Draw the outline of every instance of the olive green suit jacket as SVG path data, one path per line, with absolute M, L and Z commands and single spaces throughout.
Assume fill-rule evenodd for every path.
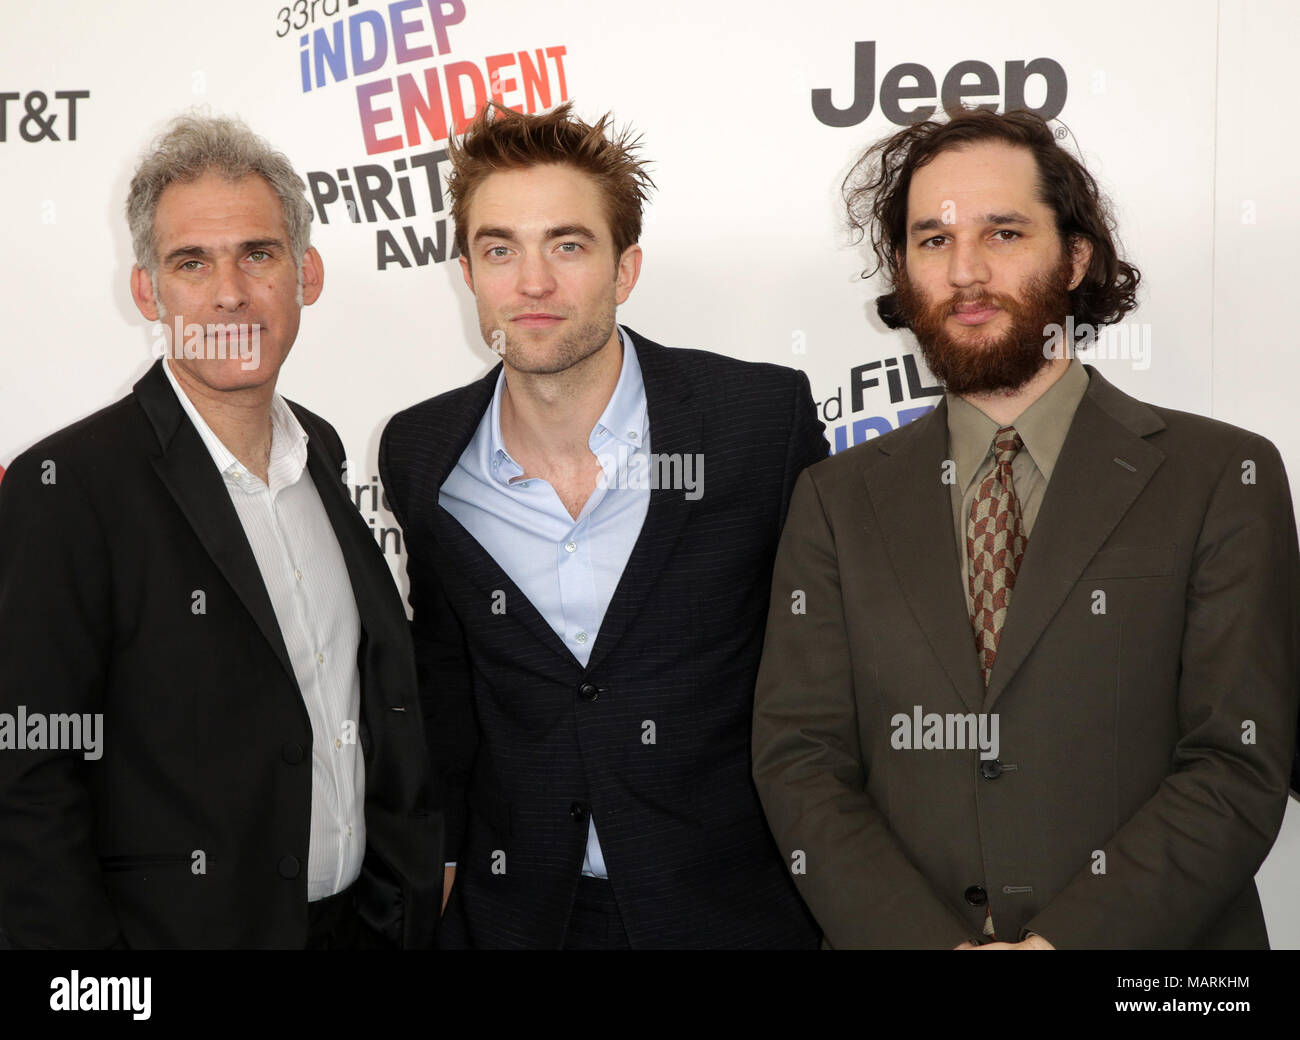
M 988 688 L 982 681 L 964 594 L 947 484 L 947 408 L 808 468 L 796 486 L 777 558 L 753 726 L 754 778 L 774 834 L 830 947 L 951 947 L 980 938 L 988 911 L 1001 941 L 1036 932 L 1058 947 L 1264 947 L 1268 939 L 1253 876 L 1275 839 L 1284 812 L 1297 709 L 1297 604 L 1300 568 L 1290 492 L 1280 455 L 1266 439 L 1215 420 L 1143 404 L 1115 388 L 1089 366 L 1090 384 L 1072 422 L 1026 550 Z M 911 749 L 895 746 L 918 705 L 923 713 L 998 720 L 998 759 L 982 758 L 978 748 Z

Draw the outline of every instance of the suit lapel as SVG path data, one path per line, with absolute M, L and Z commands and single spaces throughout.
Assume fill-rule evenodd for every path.
M 188 420 L 158 361 L 134 387 L 135 395 L 154 428 L 161 450 L 150 462 L 213 561 L 254 620 L 291 679 L 296 680 L 275 614 L 254 556 L 223 481 L 197 431 Z
M 1078 407 L 1050 481 L 1024 555 L 982 710 L 988 711 L 1017 672 L 1085 568 L 1144 489 L 1165 456 L 1143 438 L 1165 426 L 1154 411 L 1115 388 L 1089 365 L 1089 387 Z
M 436 535 L 451 562 L 482 591 L 485 611 L 495 592 L 500 591 L 505 595 L 509 616 L 521 624 L 541 642 L 565 660 L 571 667 L 580 668 L 580 664 L 546 620 L 500 565 L 460 523 L 455 517 L 439 505 L 436 510 Z
M 602 621 L 598 636 L 588 663 L 588 671 L 594 670 L 626 634 L 675 546 L 693 506 L 681 488 L 653 488 L 644 523 Z M 702 416 L 690 382 L 679 374 L 670 350 L 631 332 L 644 383 L 650 430 L 650 449 L 655 456 L 692 454 L 705 451 L 701 442 Z
M 653 488 L 645 521 L 603 619 L 586 670 L 595 669 L 627 632 L 680 535 L 693 503 L 686 499 L 682 489 Z M 652 450 L 656 455 L 699 452 L 702 417 L 688 381 L 680 377 L 669 350 L 631 332 L 645 387 Z M 447 511 L 435 502 L 432 515 L 435 536 L 454 565 L 487 596 L 497 590 L 505 591 L 512 616 L 571 667 L 580 668 L 580 663 L 533 605 L 475 538 Z M 440 487 L 473 436 L 495 390 L 499 365 L 458 401 L 443 430 L 432 432 L 437 461 L 429 486 Z
M 384 620 L 381 615 L 391 601 L 377 581 L 391 583 L 391 577 L 382 563 L 382 555 L 376 556 L 373 535 L 348 495 L 340 473 L 334 472 L 321 447 L 322 439 L 313 429 L 308 438 L 307 470 L 318 492 L 346 565 L 355 603 L 364 633 L 367 637 L 377 634 Z M 308 429 L 310 421 L 299 415 L 299 421 Z
M 436 540 L 443 548 L 448 561 L 483 592 L 486 604 L 498 589 L 506 594 L 510 617 L 519 622 L 541 642 L 575 668 L 581 666 L 551 627 L 498 563 L 449 511 L 439 504 L 435 495 L 431 507 L 431 522 Z M 501 368 L 499 364 L 480 380 L 466 387 L 449 410 L 446 423 L 428 430 L 434 453 L 434 471 L 428 485 L 439 490 L 472 439 L 492 399 Z
M 316 488 L 344 560 L 361 628 L 357 659 L 361 691 L 360 709 L 363 723 L 362 751 L 367 767 L 366 792 L 367 812 L 393 795 L 398 778 L 393 770 L 402 768 L 396 759 L 385 769 L 376 768 L 376 756 L 384 754 L 385 743 L 374 738 L 385 731 L 379 716 L 385 709 L 405 708 L 402 668 L 406 662 L 401 654 L 406 644 L 396 638 L 408 623 L 382 553 L 376 547 L 373 535 L 347 491 L 341 474 L 325 451 L 326 439 L 311 419 L 290 403 L 308 435 L 307 471 Z M 387 650 L 396 646 L 398 656 Z
M 947 403 L 942 402 L 932 411 L 877 447 L 889 459 L 865 470 L 867 488 L 891 564 L 908 605 L 962 701 L 974 712 L 985 698 L 971 623 L 961 582 L 961 559 L 955 544 L 950 487 L 941 478 L 948 454 Z

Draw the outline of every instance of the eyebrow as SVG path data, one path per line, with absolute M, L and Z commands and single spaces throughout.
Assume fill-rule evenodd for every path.
M 547 233 L 547 239 L 577 237 L 582 237 L 592 241 L 596 240 L 597 236 L 592 230 L 583 225 L 577 224 L 571 224 L 550 228 Z
M 1017 211 L 1009 211 L 1004 213 L 989 213 L 983 219 L 984 225 L 1002 225 L 1006 224 L 1023 225 L 1030 225 L 1034 223 L 1030 217 Z M 909 229 L 910 235 L 920 232 L 942 230 L 953 225 L 944 223 L 938 218 L 931 217 L 926 219 L 913 222 Z
M 257 250 L 284 249 L 285 247 L 283 240 L 272 238 L 264 238 L 245 241 L 239 245 L 239 251 L 241 254 Z
M 547 228 L 544 237 L 548 241 L 556 238 L 581 237 L 594 242 L 597 238 L 596 234 L 588 227 L 578 224 L 567 224 Z M 493 238 L 511 242 L 517 241 L 514 231 L 509 228 L 498 226 L 485 226 L 478 229 L 473 236 L 475 242 L 485 239 Z
M 169 252 L 164 259 L 164 264 L 169 265 L 178 260 L 191 258 L 198 259 L 206 259 L 212 254 L 207 247 L 196 245 L 187 245 L 175 249 Z M 264 238 L 244 241 L 238 245 L 238 251 L 240 255 L 256 250 L 284 249 L 284 244 L 282 240 L 273 238 Z

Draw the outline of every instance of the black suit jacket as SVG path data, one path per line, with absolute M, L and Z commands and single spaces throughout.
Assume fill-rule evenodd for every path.
M 0 750 L 0 927 L 13 945 L 40 947 L 302 947 L 307 935 L 307 869 L 312 781 L 310 723 L 265 586 L 221 476 L 157 363 L 120 402 L 51 436 L 17 458 L 0 484 L 0 712 L 103 713 L 102 758 L 87 762 L 80 751 Z M 366 856 L 358 894 L 363 917 L 393 943 L 432 946 L 441 902 L 442 818 L 433 806 L 406 615 L 382 556 L 339 480 L 344 448 L 329 423 L 291 404 L 309 438 L 308 465 L 348 567 L 362 626 L 360 739 L 365 759 Z
M 773 557 L 796 477 L 828 450 L 804 374 L 780 366 L 748 363 L 701 351 L 664 348 L 632 333 L 645 385 L 654 454 L 703 453 L 703 495 L 689 502 L 681 490 L 653 489 L 646 519 L 603 620 L 585 670 L 499 566 L 438 502 L 439 488 L 472 437 L 491 399 L 500 366 L 482 379 L 395 415 L 381 441 L 380 466 L 387 497 L 406 534 L 419 680 L 433 757 L 442 766 L 451 853 L 459 868 L 443 931 L 451 943 L 499 947 L 560 947 L 564 941 L 593 811 L 608 872 L 633 947 L 809 947 L 818 937 L 769 833 L 750 777 L 749 722 Z M 505 593 L 505 612 L 493 612 L 498 590 Z

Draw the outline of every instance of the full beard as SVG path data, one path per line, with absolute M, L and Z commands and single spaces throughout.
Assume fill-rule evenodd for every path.
M 925 364 L 946 389 L 955 394 L 1011 394 L 1026 384 L 1054 357 L 1045 347 L 1049 340 L 1046 330 L 1053 323 L 1063 327 L 1070 308 L 1068 284 L 1073 268 L 1067 256 L 1055 268 L 1028 281 L 1021 299 L 981 291 L 956 293 L 942 302 L 932 303 L 922 297 L 908 281 L 905 270 L 899 269 L 896 290 L 899 312 L 915 334 Z M 1000 307 L 1007 313 L 1011 324 L 1000 337 L 970 329 L 964 342 L 949 334 L 947 322 L 961 303 Z

